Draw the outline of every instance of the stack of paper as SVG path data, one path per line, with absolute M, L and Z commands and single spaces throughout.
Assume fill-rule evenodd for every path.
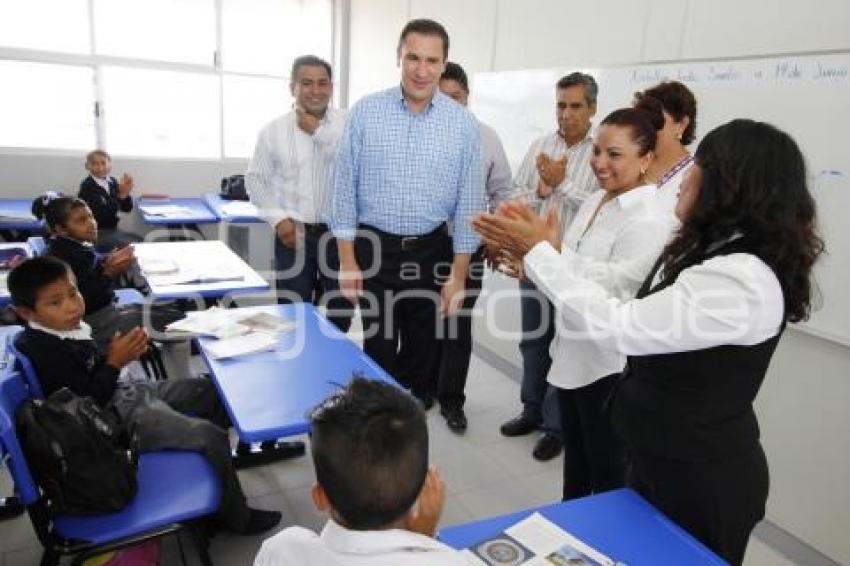
M 273 349 L 277 343 L 278 335 L 294 328 L 296 324 L 269 313 L 248 313 L 216 307 L 212 307 L 205 311 L 189 312 L 185 318 L 169 324 L 165 329 L 169 332 L 184 332 L 215 337 L 218 341 L 207 343 L 206 349 L 215 359 L 243 355 Z
M 224 214 L 228 216 L 249 216 L 253 217 L 258 216 L 258 209 L 253 203 L 246 201 L 231 201 L 222 205 L 221 209 Z
M 464 556 L 468 564 L 476 566 L 514 565 L 537 566 L 626 566 L 613 560 L 597 551 L 536 512 L 506 529 L 501 533 L 473 545 L 463 551 Z
M 182 217 L 194 215 L 193 210 L 186 207 L 178 205 L 169 205 L 157 204 L 155 205 L 142 205 L 139 207 L 142 212 L 150 216 L 171 217 Z
M 211 342 L 206 345 L 206 351 L 215 359 L 227 358 L 267 351 L 272 350 L 276 347 L 278 340 L 277 334 L 265 332 L 250 332 L 252 333 Z

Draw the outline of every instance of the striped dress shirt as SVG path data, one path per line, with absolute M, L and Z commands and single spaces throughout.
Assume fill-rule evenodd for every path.
M 330 221 L 335 237 L 344 240 L 353 240 L 358 224 L 366 224 L 388 233 L 409 236 L 427 234 L 446 222 L 454 225 L 454 253 L 472 254 L 480 243 L 471 226 L 471 217 L 484 210 L 484 187 L 481 160 L 479 125 L 471 113 L 438 91 L 424 111 L 416 115 L 409 110 L 399 86 L 362 98 L 352 109 L 339 146 Z
M 553 159 L 558 159 L 563 156 L 567 155 L 567 167 L 565 179 L 541 205 L 541 215 L 554 205 L 559 207 L 561 231 L 562 236 L 570 224 L 586 198 L 600 188 L 589 163 L 593 150 L 593 139 L 589 130 L 587 136 L 581 141 L 569 147 L 557 131 L 539 138 L 532 143 L 514 179 L 514 198 L 524 197 L 533 202 L 538 201 L 537 190 L 540 179 L 536 163 L 538 154 L 543 153 L 547 154 Z
M 305 223 L 326 222 L 333 175 L 334 160 L 339 139 L 342 133 L 346 117 L 345 111 L 329 108 L 312 136 L 298 127 L 295 111 L 290 112 L 272 121 L 260 131 L 253 156 L 245 175 L 246 186 L 252 202 L 257 206 L 260 216 L 273 227 L 286 217 Z

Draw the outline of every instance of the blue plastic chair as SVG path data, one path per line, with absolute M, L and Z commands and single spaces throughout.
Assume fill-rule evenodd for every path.
M 33 256 L 39 256 L 43 255 L 46 251 L 47 247 L 45 240 L 42 236 L 32 236 L 27 238 L 27 242 L 33 252 Z
M 221 496 L 220 482 L 211 466 L 201 454 L 187 451 L 165 451 L 140 454 L 137 473 L 138 491 L 133 501 L 120 512 L 89 516 L 65 516 L 51 517 L 48 513 L 47 502 L 33 478 L 18 440 L 14 424 L 17 409 L 31 394 L 20 374 L 14 371 L 0 374 L 0 457 L 8 460 L 10 472 L 21 501 L 26 507 L 38 538 L 44 548 L 41 565 L 57 565 L 62 555 L 75 555 L 72 564 L 78 564 L 95 555 L 133 545 L 145 540 L 173 533 L 185 528 L 190 532 L 202 564 L 211 565 L 207 538 L 202 529 L 197 528 L 195 521 L 214 513 L 218 508 Z

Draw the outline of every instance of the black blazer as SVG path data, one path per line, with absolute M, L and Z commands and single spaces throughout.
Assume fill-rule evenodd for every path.
M 129 212 L 133 209 L 132 197 L 128 195 L 125 199 L 118 199 L 118 181 L 113 177 L 108 178 L 109 190 L 108 195 L 92 176 L 88 176 L 81 182 L 78 196 L 88 204 L 99 227 L 105 229 L 115 229 L 119 222 L 118 211 Z
M 24 331 L 16 340 L 16 345 L 32 362 L 45 396 L 65 386 L 79 396 L 90 396 L 102 407 L 108 404 L 115 392 L 120 371 L 106 363 L 106 357 L 91 340 L 62 339 L 42 331 L 26 327 Z
M 64 261 L 70 266 L 76 278 L 78 288 L 85 302 L 85 315 L 91 314 L 114 302 L 115 298 L 114 290 L 115 284 L 113 279 L 103 273 L 104 256 L 91 247 L 70 238 L 62 236 L 53 236 L 48 239 L 48 254 Z

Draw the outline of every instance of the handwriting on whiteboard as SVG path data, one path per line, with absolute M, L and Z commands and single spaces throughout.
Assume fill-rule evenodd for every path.
M 638 85 L 655 84 L 662 81 L 674 80 L 686 83 L 717 83 L 754 82 L 760 83 L 805 81 L 846 82 L 850 77 L 850 67 L 846 62 L 833 57 L 826 56 L 822 59 L 812 58 L 790 58 L 777 60 L 735 61 L 720 63 L 700 64 L 673 66 L 666 65 L 662 67 L 642 66 L 630 70 L 628 77 L 630 83 Z

